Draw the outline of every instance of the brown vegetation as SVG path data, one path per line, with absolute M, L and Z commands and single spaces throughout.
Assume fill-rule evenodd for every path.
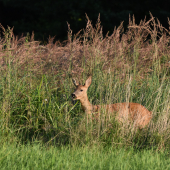
M 23 37 L 19 38 L 13 34 L 13 29 L 5 30 L 1 24 L 1 28 L 5 37 L 0 39 L 0 62 L 1 66 L 6 67 L 9 62 L 7 59 L 7 55 L 11 55 L 10 60 L 15 63 L 23 69 L 25 67 L 29 64 L 31 65 L 31 71 L 37 73 L 40 71 L 46 73 L 52 73 L 57 74 L 59 70 L 67 71 L 70 70 L 70 73 L 77 75 L 85 71 L 81 64 L 85 61 L 86 68 L 89 67 L 89 72 L 92 72 L 91 67 L 94 63 L 90 62 L 94 60 L 96 65 L 99 58 L 102 63 L 103 70 L 110 71 L 115 71 L 121 68 L 124 72 L 120 76 L 124 76 L 124 73 L 130 67 L 135 65 L 140 72 L 140 79 L 144 75 L 152 71 L 152 62 L 159 59 L 158 68 L 160 72 L 162 67 L 163 62 L 165 67 L 170 67 L 170 48 L 169 44 L 170 40 L 169 30 L 166 30 L 151 14 L 151 19 L 148 21 L 144 20 L 137 25 L 134 18 L 129 17 L 129 23 L 127 31 L 124 33 L 123 23 L 117 28 L 114 31 L 111 35 L 107 35 L 103 38 L 102 29 L 100 23 L 100 19 L 99 17 L 95 27 L 95 29 L 88 18 L 86 29 L 81 31 L 73 36 L 69 24 L 68 25 L 68 40 L 62 43 L 57 42 L 53 43 L 53 38 L 49 38 L 48 44 L 44 45 L 40 45 L 40 42 L 34 41 L 34 32 L 31 37 Z M 133 55 L 135 51 L 136 56 Z

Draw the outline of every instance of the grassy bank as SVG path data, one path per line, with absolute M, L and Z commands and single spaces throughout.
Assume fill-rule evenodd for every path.
M 23 37 L 18 39 L 10 28 L 6 30 L 1 26 L 4 36 L 0 40 L 0 133 L 3 142 L 7 141 L 10 142 L 17 141 L 24 144 L 36 141 L 40 141 L 44 144 L 50 146 L 54 146 L 68 145 L 75 146 L 98 145 L 126 148 L 132 147 L 136 149 L 154 148 L 154 150 L 162 150 L 169 149 L 170 143 L 170 124 L 169 120 L 170 110 L 170 53 L 169 44 L 170 38 L 169 33 L 152 17 L 148 22 L 143 21 L 138 25 L 136 25 L 134 19 L 129 22 L 128 32 L 124 33 L 122 24 L 114 31 L 112 35 L 103 37 L 99 19 L 95 27 L 93 27 L 89 19 L 85 31 L 73 36 L 70 27 L 68 33 L 68 42 L 58 43 L 60 42 L 53 43 L 53 39 L 49 37 L 49 43 L 43 46 L 38 42 L 34 41 L 34 37 Z M 82 110 L 79 102 L 73 103 L 70 96 L 74 89 L 72 82 L 72 78 L 77 78 L 82 84 L 89 75 L 92 75 L 92 83 L 88 91 L 89 100 L 94 104 L 105 104 L 121 102 L 131 102 L 140 103 L 153 113 L 153 118 L 150 125 L 140 131 L 134 129 L 133 124 L 120 124 L 113 119 L 107 120 L 103 119 L 98 122 L 87 123 L 86 115 Z

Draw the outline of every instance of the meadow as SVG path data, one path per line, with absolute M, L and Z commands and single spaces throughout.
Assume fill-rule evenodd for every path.
M 57 170 L 68 169 L 70 170 L 79 169 L 87 170 L 86 169 L 94 170 L 98 169 L 105 170 L 112 170 L 116 169 L 123 170 L 129 170 L 133 169 L 140 170 L 153 170 L 151 169 L 158 170 L 162 169 L 167 170 L 170 168 L 169 162 L 170 160 L 168 152 L 156 152 L 152 150 L 135 151 L 131 148 L 126 150 L 127 149 L 116 149 L 112 147 L 106 148 L 95 146 L 91 147 L 65 147 L 67 146 L 61 147 L 55 147 L 51 146 L 47 148 L 39 144 L 35 144 L 33 145 L 22 145 L 18 146 L 10 145 L 5 145 L 1 148 L 0 153 L 0 169 L 4 170 L 19 169 L 27 169 L 44 170 L 53 169 Z
M 128 28 L 124 31 L 123 23 L 110 34 L 103 36 L 101 23 L 99 17 L 94 27 L 87 16 L 87 27 L 79 31 L 76 35 L 72 35 L 72 31 L 68 23 L 68 40 L 63 42 L 53 42 L 54 38 L 49 37 L 49 42 L 43 45 L 39 42 L 34 40 L 34 33 L 30 36 L 22 37 L 18 37 L 13 34 L 13 28 L 5 29 L 1 24 L 1 30 L 4 36 L 0 38 L 0 133 L 1 137 L 0 142 L 1 145 L 0 154 L 1 169 L 9 169 L 12 165 L 14 169 L 88 169 L 168 169 L 169 154 L 170 148 L 170 123 L 169 119 L 170 111 L 170 39 L 169 30 L 165 29 L 152 15 L 149 21 L 143 20 L 137 25 L 134 17 L 130 18 Z M 72 102 L 71 95 L 75 88 L 72 82 L 73 77 L 83 84 L 90 74 L 92 77 L 92 83 L 88 90 L 88 96 L 91 103 L 96 104 L 106 104 L 122 102 L 129 102 L 140 103 L 153 113 L 153 117 L 149 125 L 143 129 L 139 130 L 134 128 L 133 124 L 122 124 L 118 122 L 113 118 L 108 119 L 102 119 L 97 122 L 89 122 L 81 108 L 80 101 Z

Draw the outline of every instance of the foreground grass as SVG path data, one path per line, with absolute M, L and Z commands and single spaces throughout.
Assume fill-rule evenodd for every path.
M 151 150 L 144 150 L 139 152 L 132 149 L 127 150 L 123 149 L 106 148 L 93 146 L 92 148 L 86 147 L 63 147 L 59 148 L 55 147 L 50 147 L 48 148 L 38 144 L 28 145 L 15 146 L 14 144 L 10 145 L 4 144 L 0 151 L 0 169 L 10 170 L 17 169 L 34 169 L 38 170 L 38 169 L 42 170 L 49 169 L 89 169 L 107 169 L 105 170 L 114 169 L 121 169 L 125 170 L 134 169 L 140 170 L 148 169 L 146 170 L 152 169 L 156 170 L 161 169 L 170 169 L 170 157 L 164 152 L 158 152 Z

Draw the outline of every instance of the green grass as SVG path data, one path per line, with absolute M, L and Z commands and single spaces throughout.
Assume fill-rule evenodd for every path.
M 114 121 L 116 120 L 96 122 L 91 125 L 87 124 L 86 115 L 81 109 L 80 103 L 73 104 L 70 95 L 75 90 L 68 73 L 63 80 L 59 75 L 52 76 L 43 74 L 36 77 L 36 75 L 30 73 L 28 76 L 26 71 L 20 76 L 11 71 L 9 74 L 10 80 L 6 79 L 1 73 L 0 82 L 0 96 L 2 96 L 0 100 L 1 136 L 12 135 L 18 140 L 24 143 L 31 142 L 38 139 L 44 143 L 48 143 L 60 145 L 70 144 L 83 146 L 87 144 L 100 143 L 104 143 L 104 145 L 112 145 L 112 143 L 120 143 L 125 146 L 129 147 L 129 146 L 142 148 L 147 147 L 152 148 L 153 146 L 169 148 L 170 141 L 169 138 L 170 134 L 169 127 L 169 98 L 170 96 L 169 91 L 170 87 L 169 80 L 164 73 L 161 80 L 155 73 L 148 75 L 143 80 L 136 81 L 132 74 L 130 72 L 128 77 L 122 80 L 119 80 L 117 75 L 111 74 L 105 74 L 103 71 L 96 68 L 93 74 L 92 84 L 89 88 L 88 93 L 89 100 L 94 104 L 105 104 L 130 101 L 142 104 L 149 110 L 153 112 L 153 118 L 150 125 L 147 128 L 140 131 L 134 131 L 132 126 L 121 125 Z
M 103 121 L 89 125 L 79 103 L 73 104 L 70 96 L 74 89 L 71 73 L 75 70 L 72 66 L 73 58 L 70 59 L 70 63 L 69 70 L 66 72 L 56 64 L 48 66 L 50 69 L 54 67 L 59 68 L 58 74 L 50 73 L 44 73 L 42 68 L 46 67 L 38 61 L 39 67 L 33 68 L 37 65 L 31 60 L 27 59 L 33 55 L 41 55 L 42 51 L 33 53 L 31 43 L 25 42 L 22 44 L 15 45 L 24 53 L 26 59 L 26 63 L 23 68 L 22 64 L 18 64 L 16 58 L 21 58 L 17 48 L 16 51 L 10 50 L 13 43 L 16 43 L 11 36 L 11 29 L 4 33 L 5 37 L 3 42 L 4 47 L 1 52 L 4 63 L 1 67 L 0 72 L 0 127 L 2 136 L 12 135 L 15 139 L 24 143 L 31 142 L 38 139 L 44 143 L 59 144 L 65 145 L 67 144 L 83 146 L 87 144 L 100 143 L 104 143 L 104 145 L 112 145 L 112 143 L 119 143 L 124 146 L 129 146 L 142 148 L 147 147 L 151 148 L 153 146 L 169 148 L 170 140 L 169 141 L 170 133 L 169 113 L 170 99 L 170 82 L 169 67 L 164 67 L 167 64 L 168 58 L 165 62 L 160 59 L 154 60 L 149 66 L 142 68 L 140 64 L 144 60 L 139 58 L 139 53 L 137 48 L 126 56 L 126 61 L 130 65 L 126 68 L 124 66 L 117 68 L 115 63 L 119 63 L 121 56 L 117 56 L 110 63 L 109 69 L 103 68 L 107 63 L 103 62 L 102 49 L 98 49 L 95 54 L 92 53 L 93 43 L 88 48 L 91 53 L 92 57 L 86 57 L 82 62 L 82 66 L 84 70 L 81 74 L 77 73 L 75 76 L 83 83 L 87 78 L 90 73 L 92 76 L 92 83 L 88 90 L 88 96 L 90 101 L 94 104 L 107 104 L 121 102 L 133 102 L 142 104 L 149 110 L 153 112 L 153 118 L 149 127 L 139 132 L 133 131 L 133 125 L 129 127 L 119 125 L 114 120 L 110 121 Z M 146 69 L 151 69 L 146 73 L 142 71 Z M 80 44 L 76 44 L 78 49 Z M 160 61 L 163 61 L 162 65 L 160 65 Z
M 0 143 L 0 169 L 100 169 L 169 169 L 170 133 L 170 72 L 169 65 L 170 57 L 169 44 L 170 38 L 161 32 L 162 27 L 157 26 L 152 27 L 155 23 L 146 23 L 141 22 L 142 25 L 138 27 L 132 22 L 129 31 L 123 34 L 122 25 L 114 31 L 113 35 L 103 38 L 100 28 L 100 23 L 98 23 L 99 28 L 94 28 L 88 25 L 83 35 L 78 35 L 73 38 L 69 29 L 69 42 L 63 46 L 51 43 L 43 46 L 38 45 L 36 41 L 25 39 L 17 40 L 10 29 L 4 30 L 4 36 L 0 43 Z M 153 113 L 153 117 L 149 125 L 145 128 L 141 130 L 134 129 L 133 124 L 122 124 L 113 119 L 102 119 L 97 122 L 87 121 L 86 114 L 82 110 L 79 102 L 73 103 L 71 95 L 75 88 L 72 82 L 72 78 L 76 78 L 83 84 L 89 75 L 92 75 L 92 83 L 88 90 L 88 96 L 91 103 L 96 104 L 107 104 L 121 102 L 131 102 L 140 103 Z M 162 41 L 157 40 L 156 33 Z
M 0 170 L 10 170 L 19 169 L 26 170 L 24 169 L 35 170 L 46 170 L 53 169 L 57 170 L 66 169 L 72 170 L 79 169 L 85 169 L 96 170 L 100 169 L 105 170 L 112 170 L 110 169 L 117 170 L 115 169 L 122 170 L 146 170 L 166 170 L 170 169 L 170 161 L 169 154 L 165 152 L 158 152 L 151 150 L 136 151 L 131 148 L 127 150 L 123 149 L 115 149 L 111 147 L 107 148 L 99 147 L 95 146 L 91 147 L 58 147 L 60 148 L 54 147 L 45 147 L 39 144 L 29 145 L 21 145 L 15 146 L 14 144 L 10 145 L 5 144 L 0 150 Z

